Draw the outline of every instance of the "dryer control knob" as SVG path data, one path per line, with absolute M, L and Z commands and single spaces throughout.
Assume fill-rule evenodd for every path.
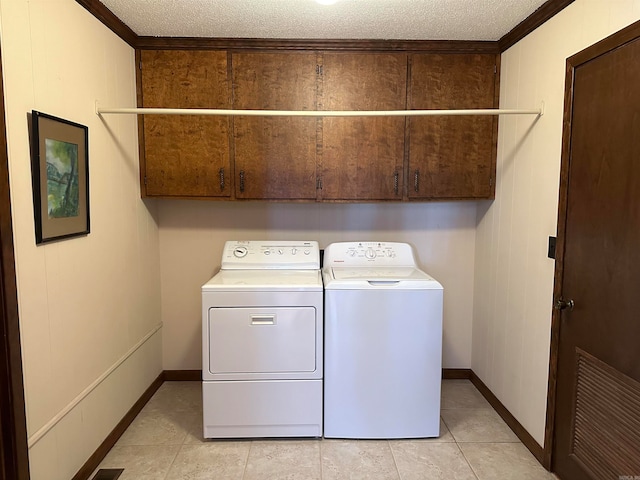
M 246 256 L 248 252 L 247 248 L 240 246 L 242 247 L 238 247 L 234 248 L 233 253 L 233 255 L 237 258 L 242 258 Z
M 365 253 L 365 257 L 371 259 L 375 258 L 376 256 L 376 251 L 371 248 L 369 248 Z

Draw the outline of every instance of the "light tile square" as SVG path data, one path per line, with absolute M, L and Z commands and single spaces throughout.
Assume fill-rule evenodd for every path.
M 193 418 L 196 414 L 187 414 L 179 412 L 161 411 L 155 411 L 148 409 L 144 409 L 136 418 L 121 437 L 117 443 L 118 446 L 131 445 L 181 445 L 186 438 L 189 426 L 193 424 Z
M 320 480 L 321 476 L 320 455 L 320 440 L 265 440 L 252 442 L 251 447 L 243 480 Z
M 556 480 L 556 476 L 545 470 L 524 445 L 520 443 L 464 443 L 459 446 L 479 480 L 502 480 L 506 479 L 529 480 Z
M 203 413 L 201 409 L 196 416 L 189 417 L 188 422 L 185 423 L 187 431 L 186 437 L 183 444 L 196 444 L 205 443 L 210 441 L 210 439 L 205 439 L 203 433 Z
M 386 480 L 399 479 L 398 474 L 388 441 L 384 440 L 369 441 L 365 440 L 338 440 L 324 439 L 321 445 L 322 457 L 322 480 Z
M 463 380 L 455 381 L 447 380 L 442 382 L 441 393 L 441 409 L 466 408 L 491 408 L 489 403 L 469 380 Z
M 423 441 L 406 441 L 391 442 L 391 447 L 401 480 L 476 480 L 475 476 L 457 444 L 453 443 L 430 443 Z
M 196 445 L 184 445 L 178 453 L 168 474 L 166 479 L 177 480 L 242 480 L 244 473 L 251 444 L 251 441 L 238 442 L 213 441 L 202 444 Z
M 441 417 L 440 422 L 440 435 L 437 437 L 422 438 L 412 439 L 393 439 L 389 440 L 390 443 L 399 442 L 411 441 L 415 441 L 433 443 L 454 443 L 455 441 L 449 430 L 444 422 Z
M 451 432 L 456 442 L 519 442 L 519 440 L 513 432 L 494 410 L 489 408 L 485 409 L 454 409 L 442 410 L 441 414 L 444 421 L 448 428 Z
M 115 446 L 109 453 L 101 463 L 99 469 L 119 468 L 123 468 L 124 471 L 118 480 L 161 480 L 165 479 L 171 465 L 177 454 L 180 447 L 175 445 L 153 446 Z
M 168 412 L 186 412 L 197 413 L 202 411 L 202 383 L 193 381 L 170 381 L 164 383 L 145 406 L 145 410 L 158 410 Z

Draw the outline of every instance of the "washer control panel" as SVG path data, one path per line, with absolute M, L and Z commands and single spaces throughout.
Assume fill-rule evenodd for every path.
M 390 266 L 416 266 L 416 263 L 412 247 L 408 243 L 388 242 L 341 242 L 331 244 L 325 249 L 324 262 L 324 266 L 358 266 L 367 265 Z
M 319 251 L 318 242 L 314 241 L 227 241 L 224 246 L 221 265 L 222 270 L 241 269 L 290 269 L 297 270 L 306 269 L 315 270 L 320 268 Z

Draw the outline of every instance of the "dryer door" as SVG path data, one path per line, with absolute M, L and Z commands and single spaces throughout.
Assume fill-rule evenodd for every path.
M 250 308 L 210 308 L 208 326 L 209 354 L 209 369 L 214 378 L 230 380 L 253 379 L 276 379 L 299 378 L 301 373 L 306 375 L 316 370 L 316 309 L 312 307 L 252 307 Z

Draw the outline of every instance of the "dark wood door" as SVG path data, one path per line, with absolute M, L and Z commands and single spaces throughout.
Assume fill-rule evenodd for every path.
M 403 166 L 405 117 L 324 117 L 322 121 L 322 153 L 321 164 L 322 188 L 319 196 L 324 199 L 393 200 L 401 200 L 403 195 Z M 407 54 L 367 54 L 325 53 L 322 60 L 322 110 L 404 110 L 406 105 Z
M 230 116 L 178 115 L 145 115 L 143 119 L 144 139 L 144 152 L 142 159 L 143 190 L 148 196 L 213 197 L 230 197 L 232 178 L 229 154 L 229 142 Z M 218 51 L 164 50 L 157 51 L 145 50 L 141 52 L 142 68 L 142 103 L 143 107 L 178 108 L 229 109 L 231 105 L 227 77 L 227 53 Z
M 640 469 L 640 317 L 637 303 L 640 286 L 640 87 L 640 39 L 618 48 L 614 45 L 607 51 L 597 50 L 569 59 L 568 96 L 563 156 L 563 168 L 558 232 L 563 252 L 556 267 L 556 299 L 562 298 L 554 323 L 559 331 L 555 420 L 552 466 L 563 480 L 638 478 Z
M 316 127 L 318 120 L 313 117 L 270 117 L 236 116 L 234 120 L 235 183 L 235 197 L 241 199 L 316 199 Z M 233 84 L 233 106 L 237 109 L 294 110 L 316 110 L 316 74 L 317 58 L 315 53 L 233 53 L 232 58 Z
M 415 199 L 458 199 L 493 198 L 494 186 L 497 132 L 497 116 L 426 116 L 409 118 L 409 146 L 408 197 Z M 483 54 L 413 54 L 411 58 L 410 109 L 472 109 L 497 107 L 497 59 L 495 55 Z

